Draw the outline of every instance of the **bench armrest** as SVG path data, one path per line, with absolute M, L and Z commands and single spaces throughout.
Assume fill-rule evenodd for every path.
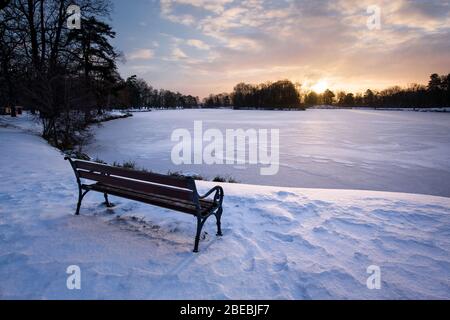
M 216 186 L 203 195 L 199 195 L 198 199 L 203 199 L 207 197 L 214 192 L 215 192 L 214 197 L 213 199 L 214 203 L 221 205 L 223 200 L 224 195 L 223 188 L 220 186 Z

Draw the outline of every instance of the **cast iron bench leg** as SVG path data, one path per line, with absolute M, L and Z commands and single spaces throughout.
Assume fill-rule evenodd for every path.
M 106 207 L 113 207 L 113 205 L 109 202 L 108 198 L 108 194 L 106 193 L 104 193 L 105 203 Z
M 208 215 L 203 218 L 197 216 L 197 230 L 195 239 L 195 243 L 193 252 L 198 252 L 198 247 L 201 234 L 201 231 L 209 215 Z M 221 206 L 214 215 L 216 216 L 217 226 L 217 236 L 222 236 L 221 226 L 221 222 L 222 208 Z
M 222 207 L 220 207 L 216 213 L 215 213 L 217 225 L 217 234 L 215 235 L 220 236 L 222 236 L 223 235 L 221 229 L 221 219 L 222 211 Z
M 75 215 L 79 215 L 79 213 L 81 205 L 82 200 L 89 190 L 87 190 L 82 193 L 81 188 L 79 190 L 79 197 L 77 205 L 77 207 Z
M 197 230 L 195 239 L 195 243 L 193 252 L 198 252 L 198 248 L 201 232 L 202 229 L 204 224 L 207 219 L 207 217 L 205 218 L 197 217 Z

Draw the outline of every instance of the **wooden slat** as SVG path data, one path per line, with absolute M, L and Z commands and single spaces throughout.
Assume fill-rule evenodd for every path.
M 154 173 L 138 171 L 125 168 L 116 167 L 98 163 L 80 160 L 74 161 L 76 168 L 81 169 L 114 175 L 149 182 L 173 186 L 186 189 L 191 189 L 190 181 L 187 178 L 170 176 Z
M 170 197 L 189 201 L 193 201 L 193 192 L 188 190 L 153 184 L 137 181 L 127 179 L 113 176 L 109 176 L 91 172 L 80 170 L 78 171 L 80 178 L 96 181 L 120 188 L 125 188 L 133 190 L 137 192 L 149 194 L 159 194 Z
M 109 194 L 121 197 L 163 207 L 170 209 L 196 215 L 196 209 L 195 205 L 191 202 L 186 202 L 171 198 L 165 197 L 161 197 L 160 195 L 136 193 L 134 190 L 130 190 L 115 188 L 111 186 L 100 184 L 96 184 L 92 185 L 85 185 L 84 188 L 100 192 L 105 192 Z M 207 214 L 214 205 L 214 203 L 210 201 L 201 201 L 202 205 L 201 214 Z
M 136 190 L 124 188 L 125 187 L 118 188 L 114 186 L 110 185 L 108 185 L 99 182 L 99 183 L 92 184 L 88 185 L 84 184 L 81 186 L 85 189 L 89 189 L 93 190 L 98 191 L 110 189 L 116 189 L 120 192 L 122 191 L 126 192 L 130 192 L 140 194 L 142 193 L 138 192 Z M 195 206 L 194 202 L 190 200 L 186 200 L 165 196 L 158 194 L 153 194 L 143 193 L 141 194 L 145 196 L 150 195 L 154 197 L 158 197 L 169 201 L 173 201 L 183 203 L 191 206 Z M 211 199 L 199 199 L 199 204 L 203 207 L 209 208 L 213 206 L 215 202 Z

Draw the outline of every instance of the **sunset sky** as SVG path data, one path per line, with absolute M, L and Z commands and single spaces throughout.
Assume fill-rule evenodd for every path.
M 127 62 L 119 65 L 123 78 L 133 74 L 146 79 L 153 87 L 174 90 L 203 97 L 211 93 L 230 92 L 238 82 L 256 83 L 286 79 L 301 83 L 304 89 L 313 88 L 319 91 L 326 87 L 333 90 L 362 91 L 368 88 L 382 89 L 392 85 L 406 86 L 410 83 L 425 83 L 432 72 L 444 74 L 450 73 L 450 1 L 418 1 L 396 0 L 383 1 L 269 0 L 129 0 L 114 0 L 114 11 L 112 15 L 112 24 L 117 34 L 115 45 L 125 56 Z M 371 14 L 366 11 L 370 5 L 377 5 L 381 11 L 381 28 L 370 30 L 366 23 Z

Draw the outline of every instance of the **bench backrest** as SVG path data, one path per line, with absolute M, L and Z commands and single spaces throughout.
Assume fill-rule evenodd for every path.
M 194 179 L 187 177 L 171 176 L 148 172 L 134 170 L 120 167 L 116 167 L 89 161 L 74 159 L 69 159 L 78 177 L 81 178 L 95 181 L 116 187 L 132 190 L 138 192 L 150 194 L 156 194 L 172 198 L 198 203 L 197 193 Z

